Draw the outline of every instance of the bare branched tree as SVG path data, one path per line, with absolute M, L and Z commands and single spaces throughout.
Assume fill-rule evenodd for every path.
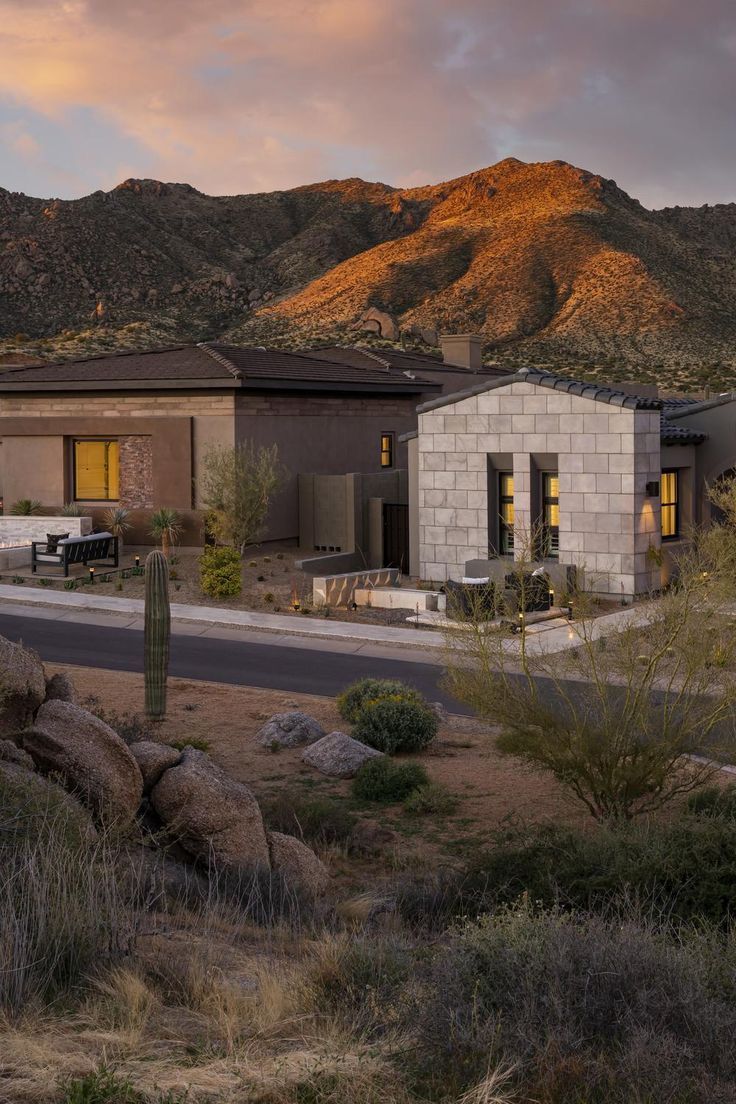
M 252 442 L 245 442 L 233 448 L 213 447 L 205 453 L 202 483 L 202 497 L 210 513 L 208 525 L 217 542 L 237 547 L 242 555 L 246 547 L 258 540 L 262 534 L 272 496 L 282 485 L 286 474 L 279 460 L 277 445 L 259 448 Z
M 715 527 L 693 535 L 677 561 L 677 580 L 664 594 L 618 614 L 616 627 L 604 635 L 591 607 L 580 594 L 575 597 L 575 620 L 568 624 L 569 648 L 554 651 L 545 644 L 545 635 L 523 630 L 512 638 L 503 628 L 471 615 L 448 632 L 448 681 L 451 692 L 489 721 L 501 726 L 498 748 L 551 775 L 598 820 L 624 820 L 655 809 L 706 782 L 718 769 L 713 760 L 733 743 L 736 702 L 736 624 L 728 609 L 734 593 L 733 571 L 736 528 Z M 523 555 L 513 570 L 520 578 L 517 592 L 529 584 L 529 564 Z

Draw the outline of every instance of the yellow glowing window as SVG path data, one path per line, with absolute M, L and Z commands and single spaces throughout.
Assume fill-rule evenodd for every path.
M 662 539 L 672 539 L 679 536 L 679 487 L 678 472 L 674 470 L 662 471 L 661 482 L 661 533 Z
M 499 477 L 498 497 L 499 501 L 499 538 L 500 550 L 502 554 L 508 554 L 513 551 L 514 543 L 514 481 L 512 473 L 500 472 Z
M 117 501 L 119 497 L 119 444 L 117 440 L 76 440 L 74 444 L 74 499 L 85 501 Z
M 544 555 L 549 556 L 557 556 L 559 543 L 559 478 L 557 473 L 545 472 L 542 477 L 542 495 L 544 534 Z
M 381 435 L 380 454 L 380 464 L 382 468 L 389 468 L 393 466 L 394 460 L 394 437 L 393 433 L 386 433 Z

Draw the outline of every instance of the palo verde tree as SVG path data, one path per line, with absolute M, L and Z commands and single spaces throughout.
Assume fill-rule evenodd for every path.
M 605 635 L 582 594 L 574 597 L 576 617 L 569 625 L 569 648 L 553 652 L 542 634 L 520 631 L 512 641 L 507 630 L 473 616 L 448 633 L 448 681 L 451 692 L 500 729 L 498 749 L 519 758 L 533 769 L 546 771 L 598 820 L 620 821 L 653 810 L 709 781 L 718 769 L 713 760 L 733 743 L 736 708 L 736 619 L 728 614 L 734 596 L 731 569 L 736 531 L 716 526 L 693 535 L 677 562 L 677 582 L 660 595 L 640 604 Z M 522 560 L 514 569 L 527 579 L 530 565 Z
M 209 524 L 210 530 L 218 543 L 230 545 L 237 548 L 242 555 L 247 546 L 256 542 L 262 534 L 272 496 L 282 485 L 286 474 L 279 460 L 277 445 L 259 448 L 251 441 L 240 444 L 233 448 L 213 446 L 205 455 L 201 486 L 203 500 L 210 513 Z

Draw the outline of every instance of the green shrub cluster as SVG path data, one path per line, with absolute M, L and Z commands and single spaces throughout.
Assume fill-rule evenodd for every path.
M 353 734 L 356 739 L 388 754 L 419 751 L 426 747 L 437 734 L 437 721 L 434 713 L 429 709 L 418 691 L 397 680 L 366 678 L 353 683 L 337 699 L 338 708 L 342 717 L 355 726 Z
M 337 699 L 337 706 L 342 718 L 351 724 L 356 724 L 363 709 L 368 702 L 387 697 L 393 697 L 420 702 L 422 698 L 418 692 L 397 680 L 370 678 L 364 678 L 350 685 Z
M 391 696 L 367 701 L 362 708 L 352 734 L 359 741 L 388 754 L 417 752 L 427 747 L 437 734 L 437 720 L 435 715 L 422 701 L 400 696 Z
M 353 781 L 352 792 L 356 798 L 369 801 L 391 803 L 402 801 L 419 788 L 428 785 L 428 777 L 424 768 L 419 763 L 395 763 L 386 757 L 369 760 L 363 765 Z
M 213 598 L 236 597 L 242 592 L 242 568 L 240 556 L 236 548 L 225 546 L 206 546 L 199 560 L 200 570 L 200 582 L 204 593 Z

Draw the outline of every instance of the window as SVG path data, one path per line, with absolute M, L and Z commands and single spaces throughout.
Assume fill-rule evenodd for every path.
M 679 535 L 679 482 L 677 470 L 662 471 L 661 482 L 661 539 L 676 539 Z
M 117 440 L 75 440 L 74 445 L 74 499 L 85 501 L 117 501 L 119 497 L 119 444 Z
M 394 433 L 381 433 L 380 458 L 380 462 L 381 468 L 388 468 L 393 467 L 394 461 Z
M 513 474 L 508 472 L 499 472 L 498 477 L 499 529 L 499 547 L 501 555 L 507 555 L 513 553 L 514 543 L 514 481 Z
M 543 557 L 557 557 L 559 546 L 559 478 L 556 472 L 543 472 L 542 477 L 542 483 Z

